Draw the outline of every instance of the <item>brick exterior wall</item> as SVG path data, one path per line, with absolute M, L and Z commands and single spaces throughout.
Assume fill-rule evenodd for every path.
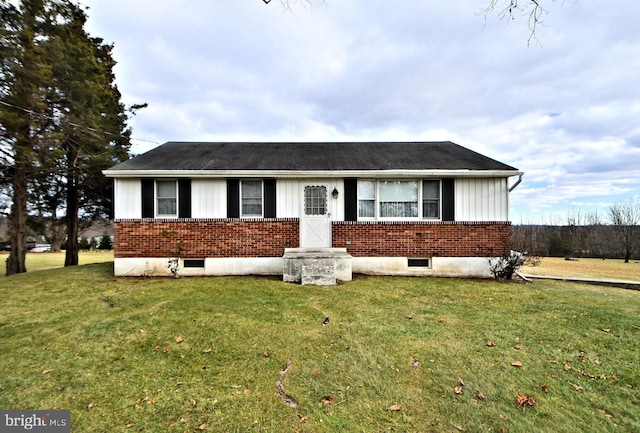
M 116 258 L 156 257 L 160 258 L 180 256 L 184 258 L 267 257 L 282 257 L 285 248 L 295 248 L 299 246 L 299 222 L 297 218 L 281 219 L 147 219 L 115 220 L 114 225 L 114 249 Z M 344 248 L 354 257 L 481 257 L 501 255 L 504 250 L 509 248 L 510 223 L 500 222 L 333 222 L 333 247 Z
M 498 256 L 510 248 L 509 243 L 511 227 L 509 222 L 333 222 L 333 246 L 337 248 L 346 247 L 348 252 L 354 257 L 477 257 Z
M 296 248 L 299 243 L 299 226 L 298 219 L 268 219 L 252 220 L 230 219 L 134 219 L 130 220 L 115 220 L 114 225 L 114 258 L 155 257 L 160 258 L 169 257 L 198 258 L 212 257 L 216 258 L 233 257 L 282 257 L 285 248 Z

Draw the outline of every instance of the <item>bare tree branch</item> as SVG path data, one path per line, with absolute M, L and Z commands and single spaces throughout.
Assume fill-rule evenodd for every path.
M 543 0 L 490 0 L 483 11 L 485 16 L 495 13 L 501 19 L 514 20 L 520 16 L 526 16 L 528 21 L 528 26 L 530 33 L 527 44 L 530 44 L 532 40 L 538 41 L 536 35 L 537 29 L 539 25 L 544 25 L 544 16 L 548 15 L 548 11 L 543 5 Z M 545 0 L 554 2 L 557 0 Z

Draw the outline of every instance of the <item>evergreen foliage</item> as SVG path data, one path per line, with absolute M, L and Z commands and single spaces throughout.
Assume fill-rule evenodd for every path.
M 2 187 L 11 197 L 11 218 L 12 250 L 8 261 L 7 274 L 24 272 L 25 235 L 28 214 L 52 245 L 60 245 L 66 234 L 67 244 L 65 265 L 76 265 L 78 261 L 78 233 L 82 223 L 90 224 L 95 218 L 111 216 L 111 184 L 102 174 L 102 170 L 128 158 L 130 129 L 126 126 L 130 111 L 120 102 L 121 96 L 114 82 L 112 47 L 101 39 L 89 36 L 84 29 L 87 17 L 79 5 L 66 0 L 22 0 L 18 2 L 0 1 L 0 125 L 1 177 Z

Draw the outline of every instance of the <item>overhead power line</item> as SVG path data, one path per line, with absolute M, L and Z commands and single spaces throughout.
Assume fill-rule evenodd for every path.
M 68 125 L 91 132 L 114 136 L 119 137 L 124 137 L 124 135 L 119 133 L 115 133 L 94 128 L 83 125 L 73 122 L 65 121 Z M 8 103 L 4 101 L 0 101 L 0 104 L 15 109 L 25 112 L 32 115 L 51 120 L 55 121 L 59 120 L 53 116 L 41 113 L 38 113 L 31 110 Z M 157 144 L 161 144 L 156 141 L 129 137 L 130 140 L 134 140 L 139 141 Z

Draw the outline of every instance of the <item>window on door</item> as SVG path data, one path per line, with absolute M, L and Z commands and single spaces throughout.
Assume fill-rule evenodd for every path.
M 308 215 L 327 215 L 327 190 L 326 186 L 306 186 L 304 192 L 305 214 Z

